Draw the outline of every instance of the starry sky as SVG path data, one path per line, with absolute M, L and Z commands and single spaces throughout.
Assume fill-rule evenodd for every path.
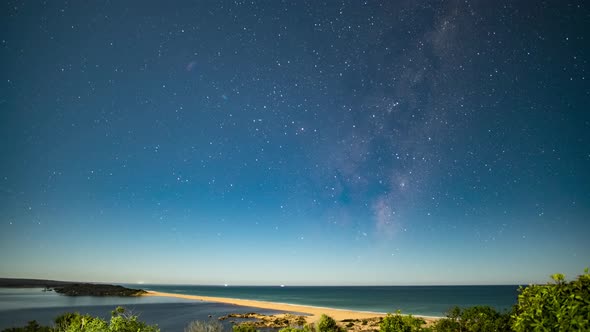
M 588 70 L 590 9 L 585 1 L 445 1 L 423 0 L 366 1 L 4 1 L 0 23 L 0 276 L 90 281 L 207 284 L 393 285 L 450 284 L 510 284 L 548 281 L 548 274 L 561 272 L 574 277 L 590 264 L 590 127 Z

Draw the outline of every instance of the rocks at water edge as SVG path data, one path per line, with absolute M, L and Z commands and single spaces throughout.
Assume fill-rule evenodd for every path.
M 306 321 L 304 316 L 289 314 L 265 315 L 252 312 L 243 314 L 235 313 L 230 314 L 217 318 L 220 320 L 225 320 L 231 318 L 243 319 L 244 320 L 236 323 L 239 325 L 251 325 L 256 328 L 282 328 L 290 326 L 304 326 Z

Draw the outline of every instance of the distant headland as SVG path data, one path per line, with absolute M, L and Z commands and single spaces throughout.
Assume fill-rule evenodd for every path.
M 123 297 L 140 296 L 147 293 L 147 292 L 141 289 L 132 289 L 117 285 L 86 283 L 63 281 L 32 279 L 0 278 L 0 287 L 11 288 L 45 288 L 45 290 L 52 290 L 57 293 L 69 296 L 112 296 Z

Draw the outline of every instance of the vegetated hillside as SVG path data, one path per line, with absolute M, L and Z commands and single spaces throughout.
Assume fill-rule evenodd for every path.
M 132 296 L 139 296 L 148 292 L 140 289 L 132 289 L 117 285 L 97 284 L 91 284 L 86 283 L 82 284 L 70 284 L 53 288 L 55 292 L 69 296 L 125 296 L 123 297 Z
M 0 287 L 13 288 L 44 288 L 53 290 L 58 293 L 69 296 L 137 296 L 147 293 L 143 290 L 139 289 L 132 289 L 116 285 L 84 283 L 63 281 L 32 279 L 0 278 Z

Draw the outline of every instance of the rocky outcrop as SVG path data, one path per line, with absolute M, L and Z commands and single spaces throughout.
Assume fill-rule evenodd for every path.
M 258 328 L 282 328 L 292 326 L 302 326 L 306 324 L 305 316 L 290 314 L 267 315 L 251 312 L 252 313 L 238 314 L 235 313 L 217 318 L 221 320 L 233 319 L 229 321 L 237 325 L 249 325 Z
M 380 327 L 380 324 L 383 319 L 382 317 L 374 317 L 376 318 L 360 319 L 345 319 L 340 321 L 339 324 L 345 327 L 347 331 L 379 331 Z
M 230 323 L 240 326 L 251 326 L 256 329 L 278 329 L 288 327 L 294 327 L 301 328 L 306 325 L 306 320 L 304 316 L 289 314 L 266 315 L 252 312 L 241 314 L 235 313 L 217 318 L 220 320 L 230 320 Z M 362 332 L 379 331 L 381 321 L 384 319 L 381 317 L 373 317 L 375 318 L 361 319 L 345 319 L 338 322 L 338 325 L 344 327 L 348 331 Z

